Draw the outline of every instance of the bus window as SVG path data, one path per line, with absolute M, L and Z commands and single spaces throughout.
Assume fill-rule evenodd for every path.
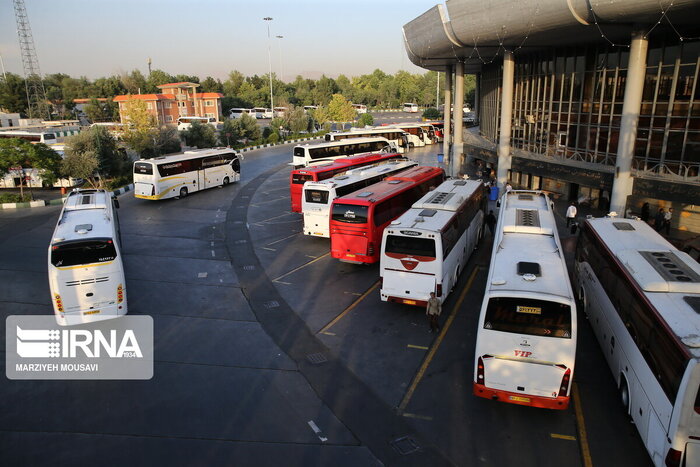
M 520 298 L 504 297 L 500 298 L 496 297 L 489 300 L 483 328 L 497 331 L 547 337 L 571 338 L 571 308 L 567 305 L 545 301 Z
M 326 190 L 305 190 L 305 196 L 306 202 L 310 203 L 327 204 L 329 195 L 329 192 Z
M 387 236 L 385 252 L 397 254 L 417 256 L 425 258 L 435 258 L 436 256 L 435 239 L 421 238 L 406 236 L 389 235 Z
M 332 219 L 336 221 L 348 223 L 363 224 L 367 222 L 368 210 L 368 206 L 340 204 L 333 204 Z
M 116 257 L 116 252 L 112 240 L 94 240 L 90 241 L 71 242 L 52 246 L 51 257 L 51 262 L 54 267 L 64 267 L 113 261 Z
M 140 174 L 149 175 L 153 175 L 153 168 L 152 164 L 148 163 L 138 163 L 138 162 L 134 164 L 134 172 Z

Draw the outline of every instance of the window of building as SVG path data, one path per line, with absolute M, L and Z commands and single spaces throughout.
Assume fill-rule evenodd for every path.
M 215 105 L 213 101 L 209 100 L 206 100 L 204 104 L 206 106 L 213 106 Z
M 173 122 L 173 116 L 171 115 L 166 115 L 165 117 L 165 121 L 166 123 L 170 123 Z

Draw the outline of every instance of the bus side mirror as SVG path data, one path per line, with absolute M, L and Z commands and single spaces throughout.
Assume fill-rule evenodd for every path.
M 114 206 L 118 209 L 120 208 L 119 202 L 117 198 L 115 196 L 113 199 Z

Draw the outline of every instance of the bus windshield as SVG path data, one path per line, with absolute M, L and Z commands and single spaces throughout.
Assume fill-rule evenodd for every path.
M 51 252 L 51 262 L 54 267 L 64 267 L 96 263 L 102 263 L 116 260 L 117 252 L 111 239 L 94 239 L 89 241 L 67 242 L 62 244 L 54 245 Z
M 514 297 L 502 297 L 500 298 L 491 298 L 488 303 L 484 324 L 484 329 L 513 333 L 571 339 L 571 311 L 570 306 L 554 302 Z
M 390 253 L 435 258 L 436 254 L 435 242 L 434 239 L 411 237 L 407 236 L 387 235 L 385 252 Z
M 307 203 L 328 204 L 329 192 L 325 190 L 320 190 L 307 189 L 305 192 L 305 199 Z
M 134 164 L 134 173 L 139 174 L 149 175 L 153 175 L 153 165 L 150 163 L 138 163 L 138 162 Z
M 332 219 L 339 222 L 360 224 L 367 223 L 368 211 L 368 207 L 366 206 L 347 204 L 333 204 Z
M 295 184 L 302 184 L 302 185 L 307 181 L 313 181 L 313 176 L 309 174 L 293 174 L 292 177 L 292 183 Z

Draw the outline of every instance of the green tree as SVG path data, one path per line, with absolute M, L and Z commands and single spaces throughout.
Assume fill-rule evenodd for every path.
M 105 127 L 94 127 L 66 139 L 65 150 L 64 171 L 70 176 L 77 178 L 86 178 L 94 186 L 98 186 L 95 174 L 99 175 L 101 184 L 103 178 L 111 178 L 121 176 L 127 167 L 123 154 L 118 149 L 116 141 Z M 88 167 L 93 169 L 91 174 L 85 174 L 86 169 L 79 167 L 79 163 L 86 163 Z
M 148 112 L 146 104 L 143 100 L 130 98 L 125 103 L 124 118 L 127 125 L 122 132 L 121 137 L 128 147 L 143 158 L 148 158 L 153 157 L 159 153 L 157 142 L 159 135 L 158 125 L 155 116 Z
M 175 82 L 175 78 L 171 75 L 161 70 L 158 69 L 151 71 L 147 79 L 147 88 L 141 92 L 148 92 L 155 93 L 159 92 L 158 86 Z
M 337 122 L 350 122 L 355 120 L 356 112 L 351 103 L 341 94 L 334 94 L 327 107 L 327 109 L 329 120 Z
M 217 92 L 221 93 L 223 90 L 223 85 L 221 81 L 208 76 L 201 82 L 200 88 L 200 92 Z
M 27 117 L 27 105 L 25 85 L 24 79 L 19 75 L 12 73 L 7 73 L 5 80 L 0 81 L 0 109 L 4 109 L 11 113 L 19 113 L 23 116 Z
M 259 127 L 255 118 L 247 114 L 243 114 L 239 119 L 235 119 L 235 124 L 239 137 L 239 139 L 243 139 L 246 143 L 250 140 L 255 140 L 261 138 L 261 131 Z
M 301 107 L 291 107 L 285 116 L 286 126 L 292 133 L 299 133 L 303 131 L 307 131 L 309 124 L 309 117 L 305 110 Z
M 206 123 L 193 122 L 187 129 L 180 132 L 182 139 L 184 139 L 186 145 L 199 148 L 210 148 L 216 146 L 217 142 L 216 134 L 214 128 L 210 125 Z
M 441 114 L 439 110 L 436 108 L 432 107 L 430 108 L 426 108 L 422 114 L 423 118 L 430 120 L 434 120 L 439 119 L 441 118 Z
M 92 98 L 83 108 L 85 114 L 90 121 L 91 122 L 107 122 L 112 121 L 113 111 L 111 104 L 114 104 L 110 101 L 102 102 L 97 100 L 97 98 Z
M 3 176 L 9 172 L 11 168 L 18 167 L 25 169 L 36 168 L 45 184 L 51 185 L 61 176 L 61 156 L 46 145 L 41 143 L 37 144 L 33 144 L 25 140 L 17 138 L 8 138 L 6 139 L 0 139 L 0 176 Z
M 369 113 L 364 113 L 359 116 L 359 117 L 356 123 L 356 127 L 362 128 L 366 126 L 371 126 L 374 122 L 373 116 Z
M 148 86 L 146 79 L 143 75 L 139 70 L 134 70 L 128 74 L 123 74 L 120 78 L 123 86 L 128 94 L 139 94 L 143 92 L 147 92 Z

